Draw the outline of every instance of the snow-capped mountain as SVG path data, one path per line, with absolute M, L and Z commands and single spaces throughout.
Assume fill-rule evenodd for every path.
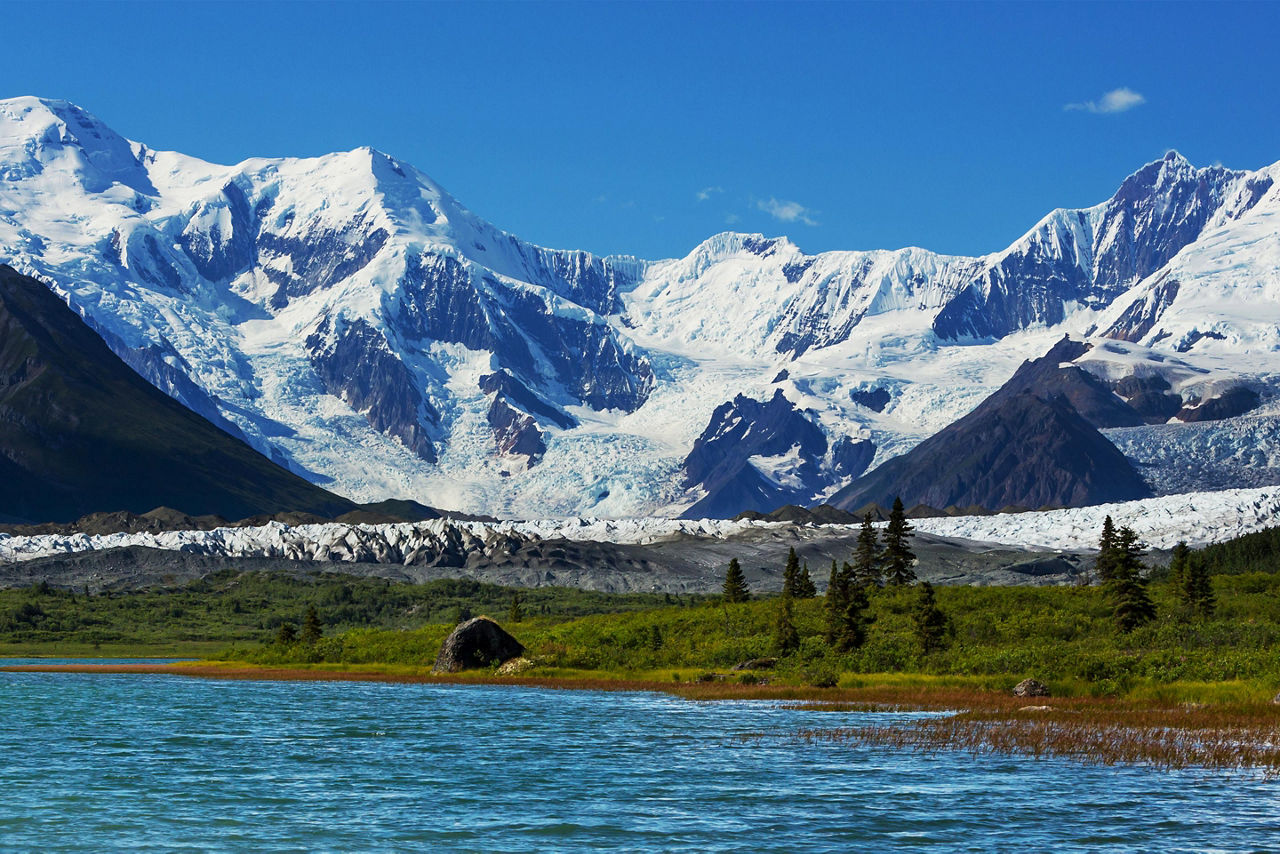
M 409 497 L 439 506 L 506 516 L 678 514 L 697 507 L 729 513 L 726 485 L 746 483 L 753 498 L 736 509 L 825 498 L 865 468 L 897 455 L 974 408 L 1025 361 L 1043 355 L 1062 335 L 1127 341 L 1119 350 L 1097 345 L 1078 362 L 1111 382 L 1158 375 L 1183 405 L 1207 401 L 1242 383 L 1260 396 L 1258 414 L 1270 413 L 1280 308 L 1280 189 L 1273 186 L 1280 164 L 1255 172 L 1195 168 L 1174 153 L 1127 178 L 1113 198 L 1085 211 L 1054 211 L 1006 250 L 978 258 L 943 256 L 920 249 L 806 254 L 786 239 L 728 233 L 712 237 L 683 259 L 659 261 L 537 248 L 477 218 L 420 171 L 370 148 L 309 159 L 257 159 L 224 167 L 123 139 L 86 112 L 67 102 L 22 98 L 0 101 L 0 260 L 47 282 L 133 367 L 161 389 L 299 473 L 354 500 Z M 1140 437 L 1125 437 L 1130 448 L 1160 447 L 1159 424 Z

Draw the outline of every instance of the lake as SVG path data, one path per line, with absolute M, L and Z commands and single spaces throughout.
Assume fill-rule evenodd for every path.
M 764 702 L 694 702 L 659 694 L 341 682 L 218 681 L 164 676 L 0 673 L 0 851 L 202 850 L 286 851 L 553 850 L 771 851 L 1000 850 L 1254 850 L 1280 847 L 1280 787 L 1249 776 L 1084 766 L 1067 761 L 906 752 L 801 741 L 792 735 L 801 728 L 852 725 L 872 717 L 869 713 L 799 711 Z M 911 714 L 882 713 L 876 721 L 906 721 Z

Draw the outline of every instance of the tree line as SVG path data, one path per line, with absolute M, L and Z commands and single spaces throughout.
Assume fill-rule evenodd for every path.
M 869 613 L 871 596 L 881 588 L 905 588 L 918 582 L 914 569 L 916 558 L 910 543 L 915 528 L 908 522 L 901 499 L 896 497 L 882 535 L 874 525 L 870 512 L 865 513 L 852 559 L 839 565 L 833 559 L 825 596 L 825 642 L 840 653 L 856 650 L 866 642 L 872 621 Z M 792 600 L 816 597 L 817 591 L 806 564 L 802 566 L 794 547 L 790 549 L 784 572 L 774 642 L 777 652 L 783 655 L 796 651 L 800 644 L 800 638 L 793 621 Z M 917 637 L 925 654 L 944 646 L 950 621 L 938 607 L 934 590 L 928 582 L 919 582 L 913 614 Z M 739 561 L 735 558 L 730 560 L 725 576 L 722 599 L 726 603 L 746 602 L 752 596 Z

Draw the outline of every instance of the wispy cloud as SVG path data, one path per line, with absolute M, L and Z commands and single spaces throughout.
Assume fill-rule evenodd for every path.
M 729 225 L 734 225 L 740 222 L 742 218 L 737 214 L 731 213 L 725 216 L 725 223 Z
M 783 222 L 799 222 L 811 226 L 815 226 L 819 224 L 814 218 L 815 212 L 799 203 L 792 201 L 779 200 L 771 197 L 767 200 L 757 200 L 756 205 L 758 209 L 767 213 L 776 219 Z
M 699 190 L 696 194 L 697 201 L 702 202 L 708 201 L 713 195 L 724 193 L 724 189 L 719 186 L 711 186 Z
M 1098 114 L 1109 114 L 1125 112 L 1142 104 L 1147 100 L 1143 95 L 1126 87 L 1122 87 L 1104 93 L 1098 100 L 1066 104 L 1063 109 L 1070 111 L 1085 111 Z

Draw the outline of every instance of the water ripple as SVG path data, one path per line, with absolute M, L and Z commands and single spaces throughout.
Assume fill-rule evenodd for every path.
M 153 676 L 4 673 L 0 683 L 0 851 L 206 850 L 227 851 L 353 851 L 614 849 L 679 851 L 1020 850 L 1257 850 L 1280 839 L 1272 785 L 1191 772 L 1082 767 L 1069 762 L 949 753 L 931 755 L 801 741 L 789 736 L 802 727 L 856 725 L 870 713 L 829 713 L 758 703 L 694 703 L 663 695 L 337 682 L 222 682 Z M 878 722 L 911 716 L 880 714 Z

